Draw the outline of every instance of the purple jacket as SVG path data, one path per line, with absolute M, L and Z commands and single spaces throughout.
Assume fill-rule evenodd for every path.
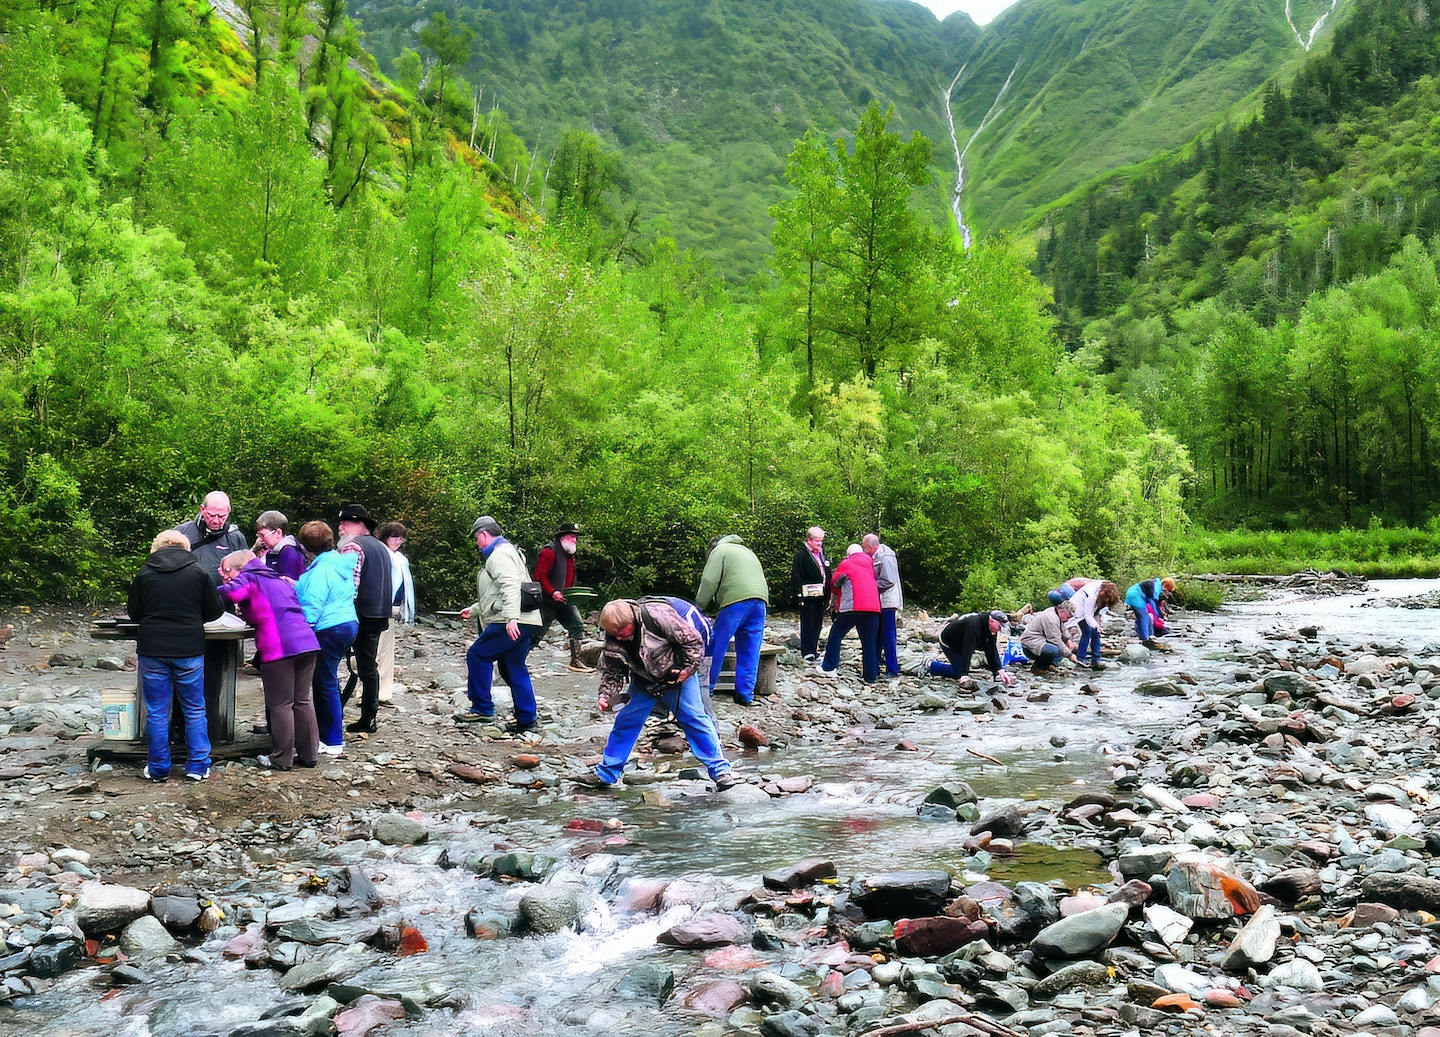
M 217 588 L 221 597 L 237 606 L 237 613 L 257 630 L 255 636 L 260 662 L 266 663 L 320 649 L 318 642 L 304 615 L 294 588 L 266 565 L 262 559 L 253 559 L 233 579 Z
M 308 561 L 304 551 L 292 536 L 287 535 L 280 542 L 276 549 L 267 552 L 264 558 L 265 564 L 280 575 L 297 581 L 307 569 Z

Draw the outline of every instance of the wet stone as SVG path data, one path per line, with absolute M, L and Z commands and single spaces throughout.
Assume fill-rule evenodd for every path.
M 554 858 L 547 855 L 522 852 L 511 852 L 495 859 L 488 870 L 493 878 L 512 878 L 524 881 L 537 882 L 542 881 L 554 868 L 557 862 Z
M 1374 901 L 1397 908 L 1422 909 L 1433 913 L 1440 912 L 1440 880 L 1413 873 L 1377 873 L 1366 876 L 1361 885 L 1361 891 L 1366 900 Z
M 782 891 L 803 888 L 825 878 L 833 877 L 837 874 L 835 866 L 830 860 L 816 858 L 802 861 L 790 866 L 766 872 L 762 877 L 765 888 Z
M 1129 915 L 1129 907 L 1123 903 L 1098 907 L 1061 920 L 1043 929 L 1030 943 L 1030 949 L 1040 957 L 1068 959 L 1082 957 L 1099 950 L 1109 944 L 1119 932 Z
M 402 815 L 390 814 L 376 819 L 372 832 L 372 837 L 383 844 L 395 846 L 414 845 L 425 843 L 429 837 L 429 830 L 422 824 Z
M 657 938 L 660 943 L 672 946 L 691 948 L 715 947 L 731 944 L 742 944 L 748 941 L 749 933 L 745 925 L 732 916 L 720 914 L 702 915 L 668 929 Z
M 950 885 L 950 876 L 948 872 L 936 869 L 892 872 L 854 879 L 850 890 L 851 900 L 871 918 L 899 919 L 905 917 L 918 917 L 937 914 L 945 903 Z
M 76 967 L 84 958 L 84 948 L 80 943 L 73 941 L 63 941 L 58 943 L 45 944 L 35 948 L 29 960 L 29 967 L 36 976 L 43 978 L 54 978 Z
M 765 1037 L 817 1037 L 822 1028 L 820 1021 L 802 1012 L 792 1010 L 765 1018 L 760 1025 L 760 1033 Z
M 672 995 L 675 984 L 675 976 L 673 970 L 667 967 L 651 964 L 641 964 L 630 969 L 616 986 L 616 992 L 660 1004 L 662 1004 Z
M 202 913 L 197 898 L 166 895 L 154 897 L 150 905 L 151 912 L 166 928 L 175 931 L 184 931 L 192 929 Z
M 160 958 L 179 953 L 181 946 L 169 933 L 159 919 L 151 915 L 144 915 L 129 924 L 120 936 L 120 948 L 131 958 L 141 960 Z
M 87 935 L 96 936 L 118 931 L 149 910 L 150 898 L 149 892 L 124 886 L 87 881 L 82 886 L 76 905 L 76 921 Z
M 978 798 L 972 787 L 968 783 L 961 781 L 942 783 L 926 795 L 923 802 L 955 808 L 963 804 L 977 802 Z

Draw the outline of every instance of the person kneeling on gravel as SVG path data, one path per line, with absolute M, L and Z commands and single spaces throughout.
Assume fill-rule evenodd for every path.
M 629 700 L 616 717 L 601 760 L 594 772 L 573 780 L 591 788 L 615 788 L 648 717 L 659 701 L 676 717 L 694 755 L 704 766 L 719 791 L 737 784 L 722 750 L 718 731 L 701 698 L 697 670 L 705 654 L 702 636 L 665 601 L 617 599 L 604 607 L 599 621 L 607 636 L 598 663 L 601 696 L 617 700 L 628 683 Z
M 1032 661 L 1032 670 L 1037 673 L 1045 672 L 1062 658 L 1074 658 L 1073 646 L 1065 637 L 1065 628 L 1074 614 L 1068 602 L 1063 602 L 1032 615 L 1021 636 L 1021 647 L 1026 657 Z

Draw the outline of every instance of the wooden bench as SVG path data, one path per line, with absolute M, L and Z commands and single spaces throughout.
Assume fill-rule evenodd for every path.
M 756 700 L 775 692 L 778 658 L 783 651 L 783 647 L 765 644 L 761 647 L 754 694 Z M 722 668 L 714 691 L 735 694 L 735 653 L 729 650 L 722 661 Z

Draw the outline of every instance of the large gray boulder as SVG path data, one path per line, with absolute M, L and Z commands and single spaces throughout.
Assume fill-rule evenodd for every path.
M 543 935 L 557 932 L 573 926 L 578 922 L 582 908 L 581 898 L 577 889 L 563 885 L 538 886 L 521 897 L 519 905 L 519 916 L 520 928 L 526 932 Z
M 181 952 L 181 945 L 169 933 L 159 919 L 147 914 L 136 919 L 125 928 L 120 937 L 119 943 L 121 950 L 132 959 L 145 960 L 161 958 Z
M 897 920 L 938 914 L 947 900 L 951 878 L 948 872 L 937 869 L 890 872 L 868 877 L 858 877 L 852 883 L 850 893 L 852 902 L 861 908 L 869 918 Z
M 1116 936 L 1127 919 L 1130 909 L 1125 903 L 1104 905 L 1060 920 L 1040 931 L 1028 946 L 1040 958 L 1075 959 L 1085 957 L 1107 946 Z
M 124 886 L 95 882 L 82 883 L 75 909 L 77 923 L 88 937 L 94 938 L 124 929 L 128 924 L 148 912 L 152 896 L 147 891 Z

